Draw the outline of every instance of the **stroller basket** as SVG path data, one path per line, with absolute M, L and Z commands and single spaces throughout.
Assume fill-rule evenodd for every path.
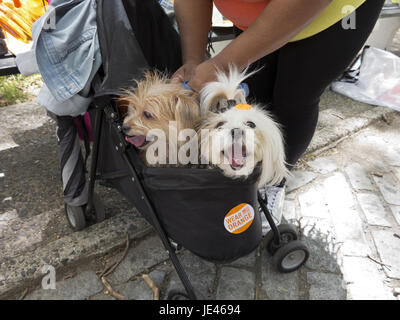
M 144 183 L 154 204 L 159 217 L 169 237 L 202 258 L 220 263 L 230 262 L 250 253 L 258 246 L 261 240 L 261 223 L 259 214 L 255 214 L 258 210 L 256 194 L 258 173 L 246 181 L 232 180 L 225 177 L 216 169 L 147 168 L 144 172 Z
M 137 171 L 142 184 L 168 237 L 202 258 L 213 262 L 224 263 L 235 260 L 253 251 L 259 244 L 261 240 L 261 224 L 257 204 L 257 179 L 260 173 L 259 168 L 246 180 L 232 180 L 222 175 L 218 169 L 176 168 L 147 167 L 141 162 L 135 149 L 128 144 L 125 153 Z M 153 221 L 148 209 L 144 204 L 140 193 L 127 170 L 126 162 L 122 157 L 120 152 L 116 150 L 113 140 L 115 136 L 114 128 L 107 120 L 103 120 L 101 142 L 99 149 L 99 158 L 98 170 L 104 178 L 111 177 L 107 179 L 116 189 L 135 205 L 148 222 L 154 225 Z

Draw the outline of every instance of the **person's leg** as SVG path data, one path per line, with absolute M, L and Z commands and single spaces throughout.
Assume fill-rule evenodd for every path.
M 351 62 L 363 46 L 378 19 L 384 0 L 365 1 L 366 2 L 356 10 L 356 29 L 343 29 L 341 21 L 326 30 L 310 38 L 288 44 L 279 50 L 277 61 L 277 69 L 272 101 L 272 111 L 283 128 L 286 146 L 287 161 L 292 167 L 306 150 L 314 134 L 318 118 L 318 110 L 320 98 L 326 87 L 340 75 Z
M 268 104 L 268 108 L 282 127 L 285 140 L 286 159 L 290 167 L 294 165 L 306 150 L 314 134 L 318 118 L 320 96 L 329 84 L 344 71 L 363 46 L 374 26 L 381 10 L 384 0 L 369 0 L 356 10 L 357 26 L 355 30 L 346 30 L 342 28 L 341 21 L 328 29 L 310 38 L 288 44 L 273 54 L 264 58 L 255 65 L 265 63 L 265 68 L 249 80 L 249 86 L 256 101 Z M 276 223 L 280 223 L 283 209 L 284 193 L 284 182 L 279 186 L 275 186 L 260 190 L 267 200 L 267 207 L 275 218 Z M 263 229 L 264 234 L 270 229 L 264 218 Z

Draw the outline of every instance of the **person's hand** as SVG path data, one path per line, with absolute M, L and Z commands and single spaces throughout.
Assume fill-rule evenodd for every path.
M 188 84 L 194 91 L 199 92 L 203 88 L 206 83 L 217 80 L 216 79 L 216 74 L 219 69 L 220 69 L 214 59 L 210 59 L 200 64 L 195 68 L 192 76 L 189 80 Z
M 193 61 L 189 61 L 181 66 L 173 75 L 171 78 L 171 82 L 174 83 L 183 83 L 183 82 L 191 80 L 194 74 L 194 72 L 196 68 L 200 63 L 201 62 L 198 63 Z
M 192 62 L 186 63 L 175 72 L 171 79 L 171 82 L 176 83 L 181 83 L 188 80 L 188 85 L 196 92 L 200 92 L 200 91 L 206 83 L 216 80 L 216 71 L 224 69 L 220 67 L 215 59 L 210 59 L 199 64 Z

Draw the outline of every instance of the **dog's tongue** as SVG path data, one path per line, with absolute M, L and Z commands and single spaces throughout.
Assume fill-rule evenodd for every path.
M 243 166 L 244 162 L 244 158 L 241 156 L 235 157 L 233 156 L 231 160 L 232 163 L 231 164 L 232 166 L 237 167 Z
M 232 144 L 232 149 L 230 153 L 229 154 L 229 160 L 230 164 L 234 167 L 240 167 L 244 165 L 244 149 L 241 144 L 234 144 L 233 146 Z
M 140 147 L 144 145 L 146 141 L 146 136 L 142 135 L 138 135 L 140 136 L 128 137 L 126 137 L 126 141 L 127 141 L 132 144 L 136 147 Z

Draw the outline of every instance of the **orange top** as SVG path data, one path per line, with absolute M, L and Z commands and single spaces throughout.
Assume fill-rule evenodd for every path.
M 214 3 L 223 16 L 232 21 L 234 25 L 243 30 L 247 29 L 247 27 L 251 25 L 258 16 L 265 8 L 270 1 L 271 0 L 243 0 L 239 1 L 235 0 L 214 0 Z
M 247 29 L 251 25 L 270 2 L 272 0 L 214 0 L 215 5 L 224 17 L 228 19 L 239 28 L 243 30 Z M 348 15 L 352 12 L 366 0 L 335 0 L 326 8 L 325 8 L 321 14 L 315 18 L 313 22 L 299 33 L 292 41 L 303 39 L 316 34 L 328 28 Z

